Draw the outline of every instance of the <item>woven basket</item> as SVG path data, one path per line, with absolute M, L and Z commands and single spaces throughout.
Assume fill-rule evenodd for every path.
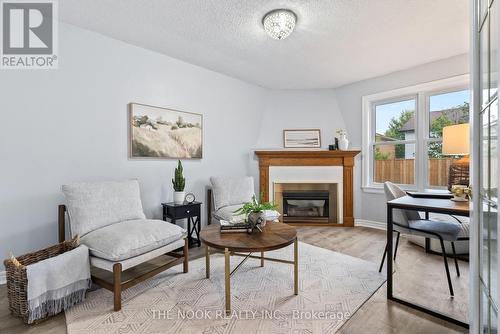
M 462 185 L 469 186 L 470 182 L 469 177 L 469 162 L 464 163 L 460 162 L 453 162 L 450 167 L 449 171 L 448 184 L 448 190 L 451 191 L 453 185 Z
M 12 315 L 22 319 L 24 323 L 28 324 L 29 315 L 27 297 L 27 289 L 29 283 L 27 279 L 26 266 L 53 257 L 71 250 L 77 247 L 79 242 L 74 240 L 69 241 L 65 241 L 59 244 L 34 252 L 23 255 L 16 258 L 21 265 L 17 264 L 17 265 L 10 259 L 5 260 L 4 263 L 6 269 L 7 287 L 8 292 L 9 308 Z M 47 314 L 44 318 L 36 320 L 32 323 L 38 323 L 50 317 L 52 315 Z

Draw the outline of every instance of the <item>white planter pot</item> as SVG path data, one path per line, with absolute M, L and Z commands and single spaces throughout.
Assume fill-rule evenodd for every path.
M 180 192 L 174 191 L 174 204 L 183 204 L 185 199 L 185 193 L 184 191 Z
M 346 136 L 341 136 L 339 139 L 339 149 L 342 150 L 348 150 L 349 142 Z
M 248 215 L 248 220 L 253 223 L 256 224 L 259 220 L 261 217 L 264 222 L 265 222 L 265 216 L 266 216 L 264 212 L 255 213 L 257 212 L 253 212 Z

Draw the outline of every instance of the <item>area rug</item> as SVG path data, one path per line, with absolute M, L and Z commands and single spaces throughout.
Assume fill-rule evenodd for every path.
M 219 333 L 335 333 L 353 314 L 385 281 L 384 275 L 378 273 L 376 264 L 304 243 L 299 243 L 299 295 L 293 295 L 293 265 L 266 261 L 264 268 L 260 266 L 260 260 L 249 258 L 231 278 L 232 312 L 228 317 L 224 313 L 224 258 L 222 254 L 212 254 L 211 259 L 211 279 L 205 279 L 205 258 L 200 258 L 189 263 L 189 273 L 183 275 L 181 266 L 177 266 L 124 292 L 121 312 L 113 312 L 113 296 L 111 292 L 101 289 L 90 292 L 84 302 L 66 311 L 67 330 L 69 334 L 98 333 L 202 333 L 206 334 Z M 267 252 L 265 256 L 293 260 L 293 245 L 282 250 Z M 230 259 L 233 268 L 242 258 L 235 256 Z

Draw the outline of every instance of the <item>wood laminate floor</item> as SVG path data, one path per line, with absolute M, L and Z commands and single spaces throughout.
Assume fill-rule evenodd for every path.
M 455 291 L 455 298 L 449 298 L 442 257 L 425 253 L 423 249 L 408 242 L 403 237 L 400 242 L 395 268 L 395 279 L 394 288 L 396 294 L 442 310 L 459 319 L 467 320 L 468 263 L 460 261 L 461 276 L 457 278 L 452 260 L 449 263 Z M 339 332 L 343 334 L 352 333 L 440 333 L 467 333 L 467 330 L 395 303 L 386 300 L 386 283 L 345 323 Z M 348 228 L 313 227 L 298 227 L 299 240 L 314 245 L 363 259 L 378 264 L 385 246 L 385 231 L 362 227 Z M 64 313 L 35 326 L 26 326 L 19 320 L 10 316 L 5 284 L 0 289 L 0 333 L 24 333 L 51 334 L 66 333 Z M 204 256 L 204 247 L 190 249 L 190 259 Z

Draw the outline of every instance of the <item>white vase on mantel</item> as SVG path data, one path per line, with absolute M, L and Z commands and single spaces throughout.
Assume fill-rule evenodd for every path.
M 342 134 L 339 139 L 339 149 L 344 151 L 348 150 L 349 142 L 347 138 L 346 134 Z

